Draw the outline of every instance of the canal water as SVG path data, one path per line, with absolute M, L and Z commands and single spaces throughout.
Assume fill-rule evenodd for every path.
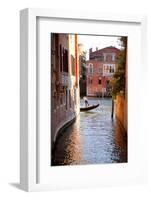
M 89 100 L 89 104 L 95 104 L 100 103 L 99 107 L 93 110 L 85 112 L 80 112 L 80 114 L 77 118 L 75 122 L 66 129 L 60 136 L 57 141 L 55 149 L 53 153 L 51 164 L 52 166 L 67 165 L 82 165 L 87 164 L 116 163 L 120 163 L 127 162 L 127 136 L 124 131 L 121 125 L 117 119 L 111 119 L 111 103 L 112 105 L 111 99 L 99 99 L 91 98 Z M 81 106 L 84 106 L 84 102 L 85 101 L 81 100 Z

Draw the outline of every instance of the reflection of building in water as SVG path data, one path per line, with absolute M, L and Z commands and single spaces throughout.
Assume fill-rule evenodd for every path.
M 101 49 L 96 48 L 96 51 L 92 51 L 92 47 L 89 51 L 89 59 L 86 63 L 87 67 L 87 96 L 111 96 L 111 90 L 110 81 L 117 67 L 117 57 L 120 51 L 120 50 L 112 46 L 111 46 Z
M 51 135 L 52 147 L 53 145 L 60 129 L 69 122 L 74 119 L 79 112 L 79 71 L 78 48 L 77 35 L 73 34 L 72 35 L 66 34 L 60 34 L 52 33 L 51 36 Z

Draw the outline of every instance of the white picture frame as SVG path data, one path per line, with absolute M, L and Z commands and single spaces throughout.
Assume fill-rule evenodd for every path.
M 20 11 L 20 182 L 21 188 L 27 191 L 33 191 L 57 189 L 62 188 L 104 186 L 108 185 L 133 184 L 146 182 L 147 175 L 146 172 L 146 159 L 144 154 L 145 150 L 145 133 L 142 134 L 143 126 L 139 133 L 139 137 L 136 147 L 139 152 L 143 157 L 142 161 L 137 168 L 137 173 L 133 173 L 135 166 L 132 166 L 133 170 L 129 173 L 129 177 L 123 176 L 115 178 L 115 176 L 111 177 L 104 177 L 102 182 L 97 180 L 97 174 L 92 175 L 88 178 L 89 184 L 85 178 L 91 170 L 95 169 L 97 172 L 111 174 L 115 169 L 115 174 L 119 172 L 123 173 L 123 167 L 127 170 L 125 174 L 127 175 L 130 170 L 125 165 L 119 164 L 119 169 L 118 167 L 111 169 L 110 165 L 106 166 L 89 166 L 89 171 L 84 165 L 84 168 L 79 168 L 75 175 L 82 175 L 87 171 L 83 178 L 84 180 L 80 177 L 73 182 L 67 182 L 53 183 L 53 179 L 42 183 L 37 177 L 40 177 L 42 172 L 39 168 L 41 165 L 38 158 L 40 153 L 38 136 L 39 122 L 38 100 L 39 96 L 38 89 L 39 85 L 38 78 L 37 65 L 39 61 L 37 55 L 37 48 L 38 44 L 37 35 L 37 19 L 41 18 L 49 20 L 53 19 L 62 20 L 68 20 L 71 22 L 77 21 L 83 23 L 85 22 L 98 23 L 102 22 L 110 24 L 125 24 L 133 28 L 133 26 L 138 25 L 138 29 L 140 32 L 140 45 L 139 47 L 141 51 L 140 60 L 140 67 L 138 73 L 140 75 L 142 71 L 142 67 L 146 67 L 146 47 L 147 43 L 146 38 L 146 16 L 130 16 L 106 14 L 102 14 L 94 12 L 89 13 L 85 12 L 61 11 L 58 11 L 46 9 L 31 9 L 25 9 Z M 53 172 L 56 173 L 64 173 L 68 176 L 68 172 L 72 176 L 73 171 L 70 171 L 68 166 L 64 171 Z M 142 142 L 143 150 L 141 153 L 138 146 Z M 142 80 L 142 87 L 144 87 L 145 77 Z M 131 71 L 132 74 L 135 71 Z M 45 173 L 43 176 L 47 176 Z M 103 168 L 108 168 L 107 170 Z

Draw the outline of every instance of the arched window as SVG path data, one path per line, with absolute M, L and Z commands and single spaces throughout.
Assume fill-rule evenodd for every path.
M 101 78 L 99 76 L 98 83 L 100 86 L 102 83 Z
M 110 73 L 112 73 L 112 66 L 110 66 Z
M 89 77 L 88 82 L 90 84 L 92 84 L 93 80 L 92 77 Z
M 93 64 L 90 63 L 89 66 L 89 73 L 92 74 L 93 72 Z

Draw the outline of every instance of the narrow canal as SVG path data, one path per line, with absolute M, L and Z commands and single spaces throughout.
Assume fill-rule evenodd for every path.
M 120 124 L 115 118 L 112 121 L 111 116 L 111 99 L 102 99 L 100 100 L 92 98 L 94 99 L 89 99 L 89 104 L 96 104 L 99 102 L 101 105 L 97 108 L 91 111 L 85 112 L 81 112 L 74 123 L 67 128 L 61 135 L 58 139 L 56 145 L 54 153 L 53 152 L 52 166 L 65 165 L 90 164 L 113 163 L 120 163 L 127 162 L 127 138 L 125 134 L 123 129 Z M 83 107 L 83 100 L 81 100 L 81 104 Z

